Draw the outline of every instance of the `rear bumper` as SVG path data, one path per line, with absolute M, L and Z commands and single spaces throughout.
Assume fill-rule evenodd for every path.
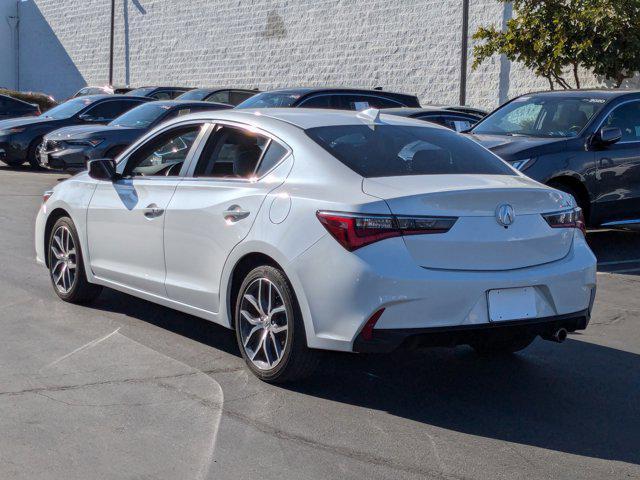
M 588 309 L 579 312 L 542 318 L 476 325 L 465 325 L 429 328 L 373 330 L 372 340 L 365 341 L 360 334 L 354 342 L 354 351 L 364 353 L 388 353 L 398 349 L 412 349 L 422 347 L 451 347 L 468 344 L 492 337 L 507 337 L 525 333 L 536 335 L 551 334 L 560 328 L 564 328 L 570 332 L 586 329 L 590 319 L 590 313 Z
M 507 271 L 469 271 L 437 270 L 420 267 L 409 254 L 401 238 L 391 238 L 348 253 L 330 236 L 324 237 L 287 266 L 287 274 L 292 280 L 305 322 L 308 345 L 313 348 L 347 351 L 363 350 L 359 336 L 367 321 L 380 310 L 384 309 L 375 324 L 375 331 L 391 331 L 390 336 L 423 331 L 432 332 L 459 328 L 497 328 L 489 319 L 488 291 L 495 289 L 533 287 L 536 300 L 536 319 L 555 319 L 589 310 L 596 291 L 596 260 L 580 231 L 575 233 L 574 244 L 566 257 L 551 263 Z M 500 321 L 501 326 L 509 325 Z

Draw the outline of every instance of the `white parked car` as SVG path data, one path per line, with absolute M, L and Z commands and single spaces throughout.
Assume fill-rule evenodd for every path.
M 48 191 L 36 221 L 36 258 L 48 267 L 56 294 L 67 302 L 88 302 L 105 286 L 219 323 L 236 331 L 239 347 L 250 369 L 264 381 L 286 382 L 308 375 L 318 362 L 319 350 L 382 352 L 419 345 L 470 345 L 482 352 L 512 352 L 527 347 L 537 336 L 562 342 L 566 333 L 587 327 L 596 289 L 596 260 L 585 240 L 581 213 L 571 196 L 528 179 L 476 143 L 445 128 L 372 110 L 362 112 L 292 109 L 211 111 L 180 117 L 151 131 L 121 154 L 116 161 L 95 160 L 88 169 Z

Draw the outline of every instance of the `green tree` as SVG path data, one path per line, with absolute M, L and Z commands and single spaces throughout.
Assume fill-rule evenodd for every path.
M 474 47 L 474 69 L 494 54 L 504 54 L 509 60 L 521 63 L 538 75 L 547 79 L 552 90 L 556 86 L 566 89 L 583 86 L 578 72 L 583 67 L 619 87 L 626 78 L 633 77 L 640 69 L 640 0 L 512 0 L 514 16 L 502 31 L 493 26 L 479 28 L 472 38 L 480 42 Z M 571 82 L 566 78 L 567 72 L 574 78 Z M 496 0 L 507 4 L 509 0 Z

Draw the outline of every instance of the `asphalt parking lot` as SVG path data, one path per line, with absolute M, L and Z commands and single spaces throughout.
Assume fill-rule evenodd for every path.
M 67 177 L 60 173 L 0 168 L 0 342 L 0 479 L 103 479 L 306 478 L 473 479 L 640 479 L 640 233 L 598 231 L 588 237 L 599 260 L 598 294 L 590 327 L 560 345 L 539 340 L 522 353 L 506 359 L 483 359 L 467 348 L 427 350 L 389 356 L 336 355 L 328 358 L 321 374 L 296 386 L 278 387 L 266 385 L 247 373 L 230 331 L 195 318 L 109 290 L 90 308 L 65 304 L 53 294 L 46 271 L 34 262 L 33 223 L 43 191 Z

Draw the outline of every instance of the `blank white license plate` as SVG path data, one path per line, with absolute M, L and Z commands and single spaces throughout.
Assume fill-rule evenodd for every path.
M 536 300 L 534 287 L 523 287 L 519 288 L 489 290 L 488 295 L 489 315 L 490 321 L 496 322 L 503 321 L 517 320 L 537 317 Z

